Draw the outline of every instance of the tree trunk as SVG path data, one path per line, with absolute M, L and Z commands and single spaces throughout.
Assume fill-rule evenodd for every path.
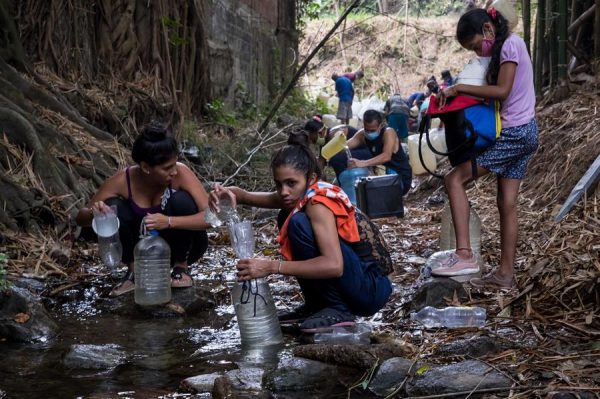
M 204 1 L 191 1 L 100 0 L 94 3 L 85 0 L 51 1 L 24 0 L 17 2 L 0 0 L 0 151 L 0 224 L 11 229 L 37 229 L 45 224 L 67 219 L 70 211 L 79 208 L 90 194 L 119 167 L 130 162 L 116 139 L 129 143 L 138 126 L 154 117 L 162 119 L 172 110 L 178 110 L 173 117 L 180 120 L 184 113 L 199 112 L 209 97 L 206 34 L 204 30 Z
M 536 21 L 535 50 L 534 56 L 535 70 L 535 77 L 534 79 L 536 95 L 540 95 L 542 91 L 543 80 L 544 54 L 544 45 L 545 37 L 544 39 L 545 27 L 545 8 L 546 0 L 539 0 L 538 5 Z
M 528 52 L 531 57 L 531 5 L 530 0 L 522 0 L 522 14 L 524 34 L 524 39 Z

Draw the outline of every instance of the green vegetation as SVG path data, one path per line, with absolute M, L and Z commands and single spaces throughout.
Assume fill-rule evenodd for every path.
M 226 105 L 223 100 L 219 99 L 215 99 L 205 105 L 206 116 L 211 120 L 217 123 L 224 124 L 230 126 L 236 126 L 237 119 L 235 113 L 227 110 Z
M 336 18 L 354 0 L 308 0 L 299 2 L 298 9 L 298 26 L 299 30 L 303 29 L 307 21 L 317 19 L 321 19 Z M 453 12 L 461 12 L 464 8 L 464 1 L 460 0 L 414 0 L 409 2 L 409 14 L 412 16 L 439 16 L 446 15 Z M 394 14 L 404 10 L 404 2 L 395 2 L 386 10 L 381 10 L 381 3 L 377 0 L 363 0 L 355 11 L 348 16 L 348 21 L 360 21 L 382 13 Z
M 307 96 L 305 92 L 299 89 L 294 89 L 287 97 L 284 101 L 281 108 L 278 113 L 281 114 L 286 114 L 301 118 L 308 118 L 316 114 L 325 114 L 330 113 L 326 103 L 318 98 L 315 102 Z

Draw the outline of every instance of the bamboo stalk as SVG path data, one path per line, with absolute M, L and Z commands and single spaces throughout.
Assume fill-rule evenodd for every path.
M 566 48 L 568 25 L 567 15 L 568 13 L 568 7 L 567 0 L 558 0 L 558 10 L 559 17 L 557 31 L 558 29 L 558 47 L 557 56 L 558 60 L 557 67 L 557 76 L 559 80 L 565 78 L 567 73 L 567 53 Z
M 542 91 L 543 79 L 544 53 L 544 42 L 545 20 L 544 16 L 545 14 L 545 6 L 546 0 L 539 0 L 536 19 L 535 38 L 535 51 L 534 55 L 535 77 L 534 82 L 536 95 L 540 95 Z
M 528 52 L 531 57 L 531 4 L 530 0 L 522 0 L 522 15 L 524 34 L 524 39 Z

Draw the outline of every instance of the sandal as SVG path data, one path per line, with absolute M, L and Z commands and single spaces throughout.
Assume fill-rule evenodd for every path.
M 291 311 L 287 312 L 279 313 L 278 318 L 280 324 L 294 324 L 303 322 L 307 317 L 314 313 L 314 310 L 310 309 L 307 304 L 303 304 Z
M 171 275 L 172 280 L 171 281 L 171 287 L 176 288 L 187 288 L 193 286 L 193 280 L 191 276 L 188 272 L 188 269 L 180 266 L 174 266 Z
M 109 297 L 116 297 L 132 291 L 135 289 L 134 278 L 134 273 L 132 270 L 128 270 L 123 279 L 123 280 L 112 289 L 109 294 Z
M 499 277 L 496 273 L 492 272 L 480 278 L 474 278 L 469 281 L 472 286 L 477 288 L 500 289 L 511 289 L 516 286 L 516 282 L 514 277 L 507 279 Z
M 305 321 L 301 323 L 300 328 L 302 332 L 307 333 L 332 332 L 334 327 L 347 327 L 356 325 L 355 318 L 352 314 L 332 308 L 324 308 L 306 319 Z

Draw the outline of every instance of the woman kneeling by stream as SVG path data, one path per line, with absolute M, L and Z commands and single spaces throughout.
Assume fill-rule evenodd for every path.
M 95 212 L 109 213 L 111 205 L 116 206 L 118 218 L 120 222 L 119 233 L 123 247 L 122 262 L 128 266 L 128 271 L 122 281 L 108 294 L 114 297 L 134 290 L 134 247 L 139 240 L 140 226 L 143 221 L 148 230 L 157 230 L 170 246 L 172 255 L 172 287 L 177 288 L 191 287 L 193 283 L 187 267 L 198 260 L 206 251 L 208 244 L 206 229 L 211 226 L 204 221 L 204 213 L 208 200 L 208 195 L 198 178 L 191 169 L 178 161 L 178 144 L 165 125 L 158 123 L 153 123 L 144 127 L 134 142 L 131 155 L 136 164 L 119 171 L 109 178 L 102 184 L 86 206 L 80 209 L 75 221 L 82 226 L 90 226 Z
M 345 193 L 338 187 L 319 180 L 321 173 L 315 156 L 308 147 L 308 137 L 303 133 L 291 135 L 287 144 L 272 157 L 271 168 L 276 188 L 275 192 L 249 192 L 237 187 L 216 186 L 209 199 L 212 210 L 219 211 L 219 197 L 229 196 L 234 203 L 264 208 L 280 209 L 278 220 L 279 234 L 278 239 L 284 261 L 263 258 L 241 259 L 237 265 L 237 277 L 241 281 L 264 277 L 271 274 L 296 276 L 306 303 L 295 310 L 279 317 L 281 323 L 299 322 L 302 332 L 312 333 L 327 330 L 332 327 L 353 325 L 356 316 L 370 316 L 380 310 L 386 303 L 392 291 L 391 282 L 387 275 L 392 272 L 392 263 L 383 238 L 375 225 L 364 215 L 352 205 Z

